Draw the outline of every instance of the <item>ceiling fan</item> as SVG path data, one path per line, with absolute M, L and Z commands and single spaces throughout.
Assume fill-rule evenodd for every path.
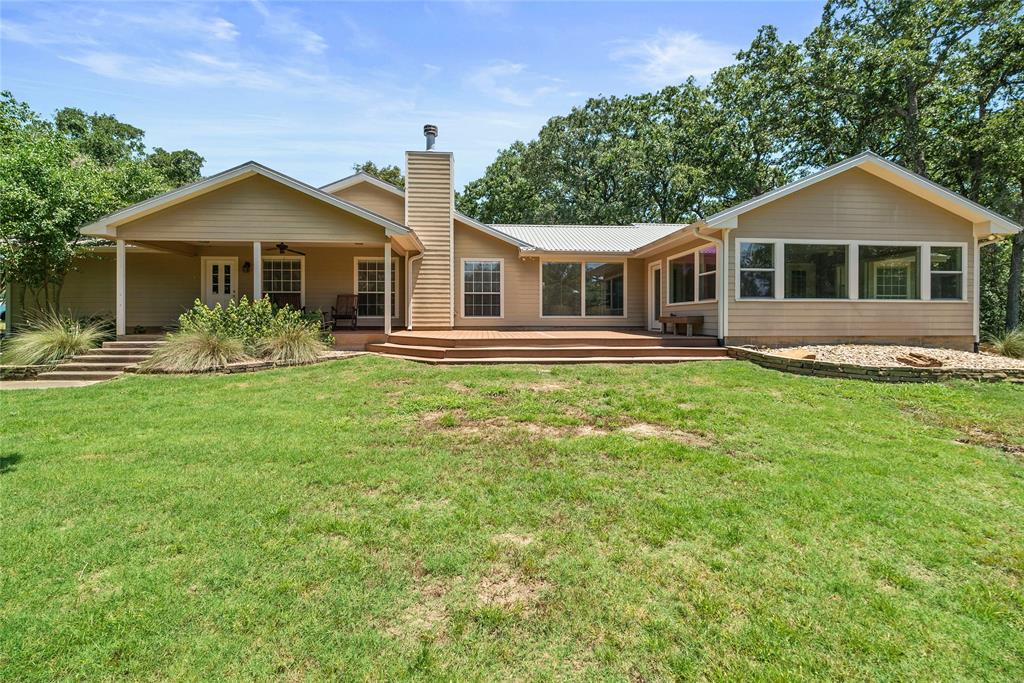
M 306 253 L 293 249 L 289 248 L 287 244 L 283 242 L 281 242 L 275 245 L 281 255 L 285 254 L 286 252 L 304 256 Z

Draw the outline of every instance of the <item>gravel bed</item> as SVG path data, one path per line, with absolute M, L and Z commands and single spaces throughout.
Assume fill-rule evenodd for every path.
M 804 352 L 815 355 L 815 360 L 859 365 L 867 367 L 913 367 L 906 363 L 900 362 L 897 358 L 917 354 L 941 361 L 943 368 L 988 370 L 1024 369 L 1024 359 L 1014 359 L 982 352 L 977 354 L 958 350 L 909 346 L 853 344 L 840 344 L 836 345 L 812 345 L 782 348 L 761 348 L 756 350 L 767 353 L 793 358 Z

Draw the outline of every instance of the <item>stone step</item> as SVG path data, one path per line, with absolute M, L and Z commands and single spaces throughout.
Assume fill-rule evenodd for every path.
M 101 363 L 108 362 L 132 364 L 140 362 L 150 357 L 150 354 L 118 354 L 92 353 L 76 355 L 70 359 L 75 362 L 96 362 Z
M 106 349 L 119 348 L 144 349 L 155 349 L 167 343 L 161 340 L 120 340 L 116 341 L 109 341 L 103 342 L 102 347 Z
M 107 356 L 118 355 L 140 355 L 147 356 L 152 354 L 157 349 L 148 347 L 112 347 L 102 346 L 104 347 L 90 349 L 86 354 L 95 355 L 103 355 Z
M 57 371 L 119 371 L 136 364 L 133 362 L 93 362 L 89 361 L 77 362 L 73 361 L 60 364 Z
M 103 380 L 115 378 L 123 374 L 119 371 L 65 371 L 59 368 L 55 370 L 36 374 L 36 379 L 45 380 Z

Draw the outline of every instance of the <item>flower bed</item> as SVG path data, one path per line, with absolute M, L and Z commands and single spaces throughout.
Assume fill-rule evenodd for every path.
M 886 382 L 932 382 L 959 379 L 981 381 L 1007 381 L 1024 383 L 1024 361 L 985 354 L 973 354 L 956 350 L 897 346 L 863 345 L 816 345 L 786 349 L 758 349 L 743 347 L 729 347 L 729 354 L 735 358 L 748 360 L 763 367 L 796 374 Z M 936 367 L 918 367 L 910 363 L 923 363 L 929 360 L 941 363 Z

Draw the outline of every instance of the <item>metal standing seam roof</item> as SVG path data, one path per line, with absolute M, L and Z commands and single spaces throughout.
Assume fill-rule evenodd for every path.
M 491 228 L 530 245 L 537 251 L 556 252 L 575 252 L 628 253 L 653 241 L 680 230 L 683 226 L 676 224 L 587 225 L 586 225 L 492 224 Z

